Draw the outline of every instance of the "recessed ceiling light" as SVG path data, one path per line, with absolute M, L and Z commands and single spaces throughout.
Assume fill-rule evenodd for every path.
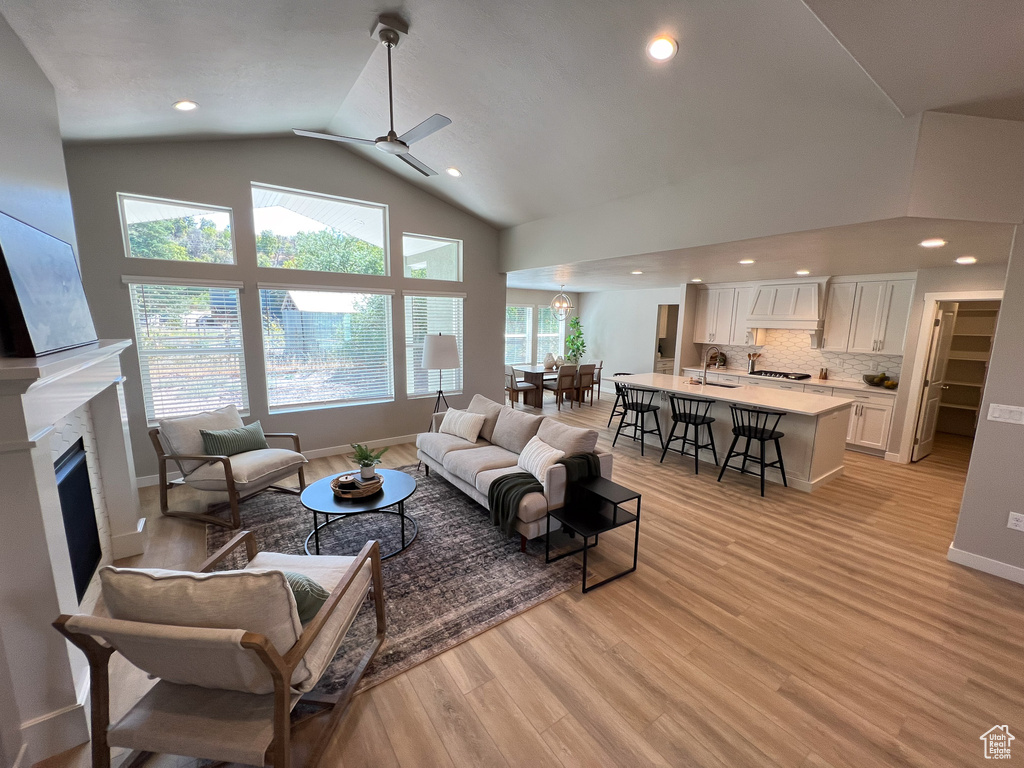
M 743 259 L 738 262 L 738 263 L 742 265 L 750 265 L 755 263 L 755 260 L 751 259 Z
M 647 47 L 647 52 L 650 57 L 657 61 L 665 61 L 671 59 L 676 53 L 678 49 L 676 41 L 671 37 L 662 35 L 651 40 Z
M 176 102 L 172 105 L 175 110 L 188 112 L 198 108 L 198 103 L 190 100 L 181 100 Z
M 948 243 L 946 240 L 939 238 L 930 238 L 920 242 L 920 246 L 927 248 L 935 248 L 944 246 Z
M 446 173 L 450 176 L 457 178 L 462 177 L 462 172 L 458 169 L 454 167 L 446 167 Z
M 796 275 L 803 276 L 809 275 L 811 271 L 804 269 L 796 271 Z
M 640 270 L 635 270 L 630 273 L 633 275 L 641 275 L 644 273 Z
M 977 263 L 977 258 L 973 256 L 962 256 L 955 259 L 957 264 L 965 265 L 969 265 Z
M 700 278 L 692 278 L 690 282 L 697 283 L 703 282 L 702 281 L 702 279 Z

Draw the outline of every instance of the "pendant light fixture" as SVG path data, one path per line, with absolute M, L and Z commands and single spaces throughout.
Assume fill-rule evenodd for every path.
M 574 308 L 572 301 L 568 295 L 564 291 L 564 285 L 561 285 L 559 293 L 551 300 L 550 307 L 558 319 L 563 321 L 567 319 Z

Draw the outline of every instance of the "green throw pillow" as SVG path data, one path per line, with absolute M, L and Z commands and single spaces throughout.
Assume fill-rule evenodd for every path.
M 308 576 L 294 572 L 283 571 L 282 573 L 293 593 L 301 623 L 305 624 L 314 618 L 330 594 L 319 584 Z
M 260 422 L 256 421 L 252 424 L 238 428 L 223 430 L 200 430 L 205 454 L 214 455 L 230 456 L 240 453 L 249 451 L 269 448 Z

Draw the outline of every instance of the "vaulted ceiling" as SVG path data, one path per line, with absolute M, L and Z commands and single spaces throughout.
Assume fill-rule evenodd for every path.
M 399 133 L 438 111 L 454 123 L 416 146 L 416 156 L 437 169 L 456 165 L 465 176 L 424 178 L 394 158 L 370 148 L 346 148 L 503 228 L 592 208 L 819 147 L 812 162 L 827 163 L 827 155 L 885 125 L 894 128 L 923 110 L 944 110 L 1008 119 L 1024 119 L 1024 4 L 1016 0 L 934 0 L 925 7 L 917 0 L 741 0 L 598 0 L 551 3 L 547 0 L 408 0 L 400 10 L 410 23 L 410 35 L 395 52 L 395 112 Z M 383 133 L 387 124 L 385 51 L 369 37 L 380 6 L 360 0 L 335 5 L 313 0 L 180 0 L 0 0 L 0 9 L 56 87 L 63 135 L 68 140 L 112 140 L 284 134 L 296 127 L 370 137 Z M 644 45 L 655 33 L 668 33 L 680 42 L 676 59 L 660 64 L 645 57 Z M 170 104 L 185 97 L 201 104 L 194 113 L 176 113 Z

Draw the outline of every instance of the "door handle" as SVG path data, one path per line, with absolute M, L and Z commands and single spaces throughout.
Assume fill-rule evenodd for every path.
M 943 384 L 942 383 L 941 388 L 943 390 L 945 390 L 949 389 L 949 385 Z

